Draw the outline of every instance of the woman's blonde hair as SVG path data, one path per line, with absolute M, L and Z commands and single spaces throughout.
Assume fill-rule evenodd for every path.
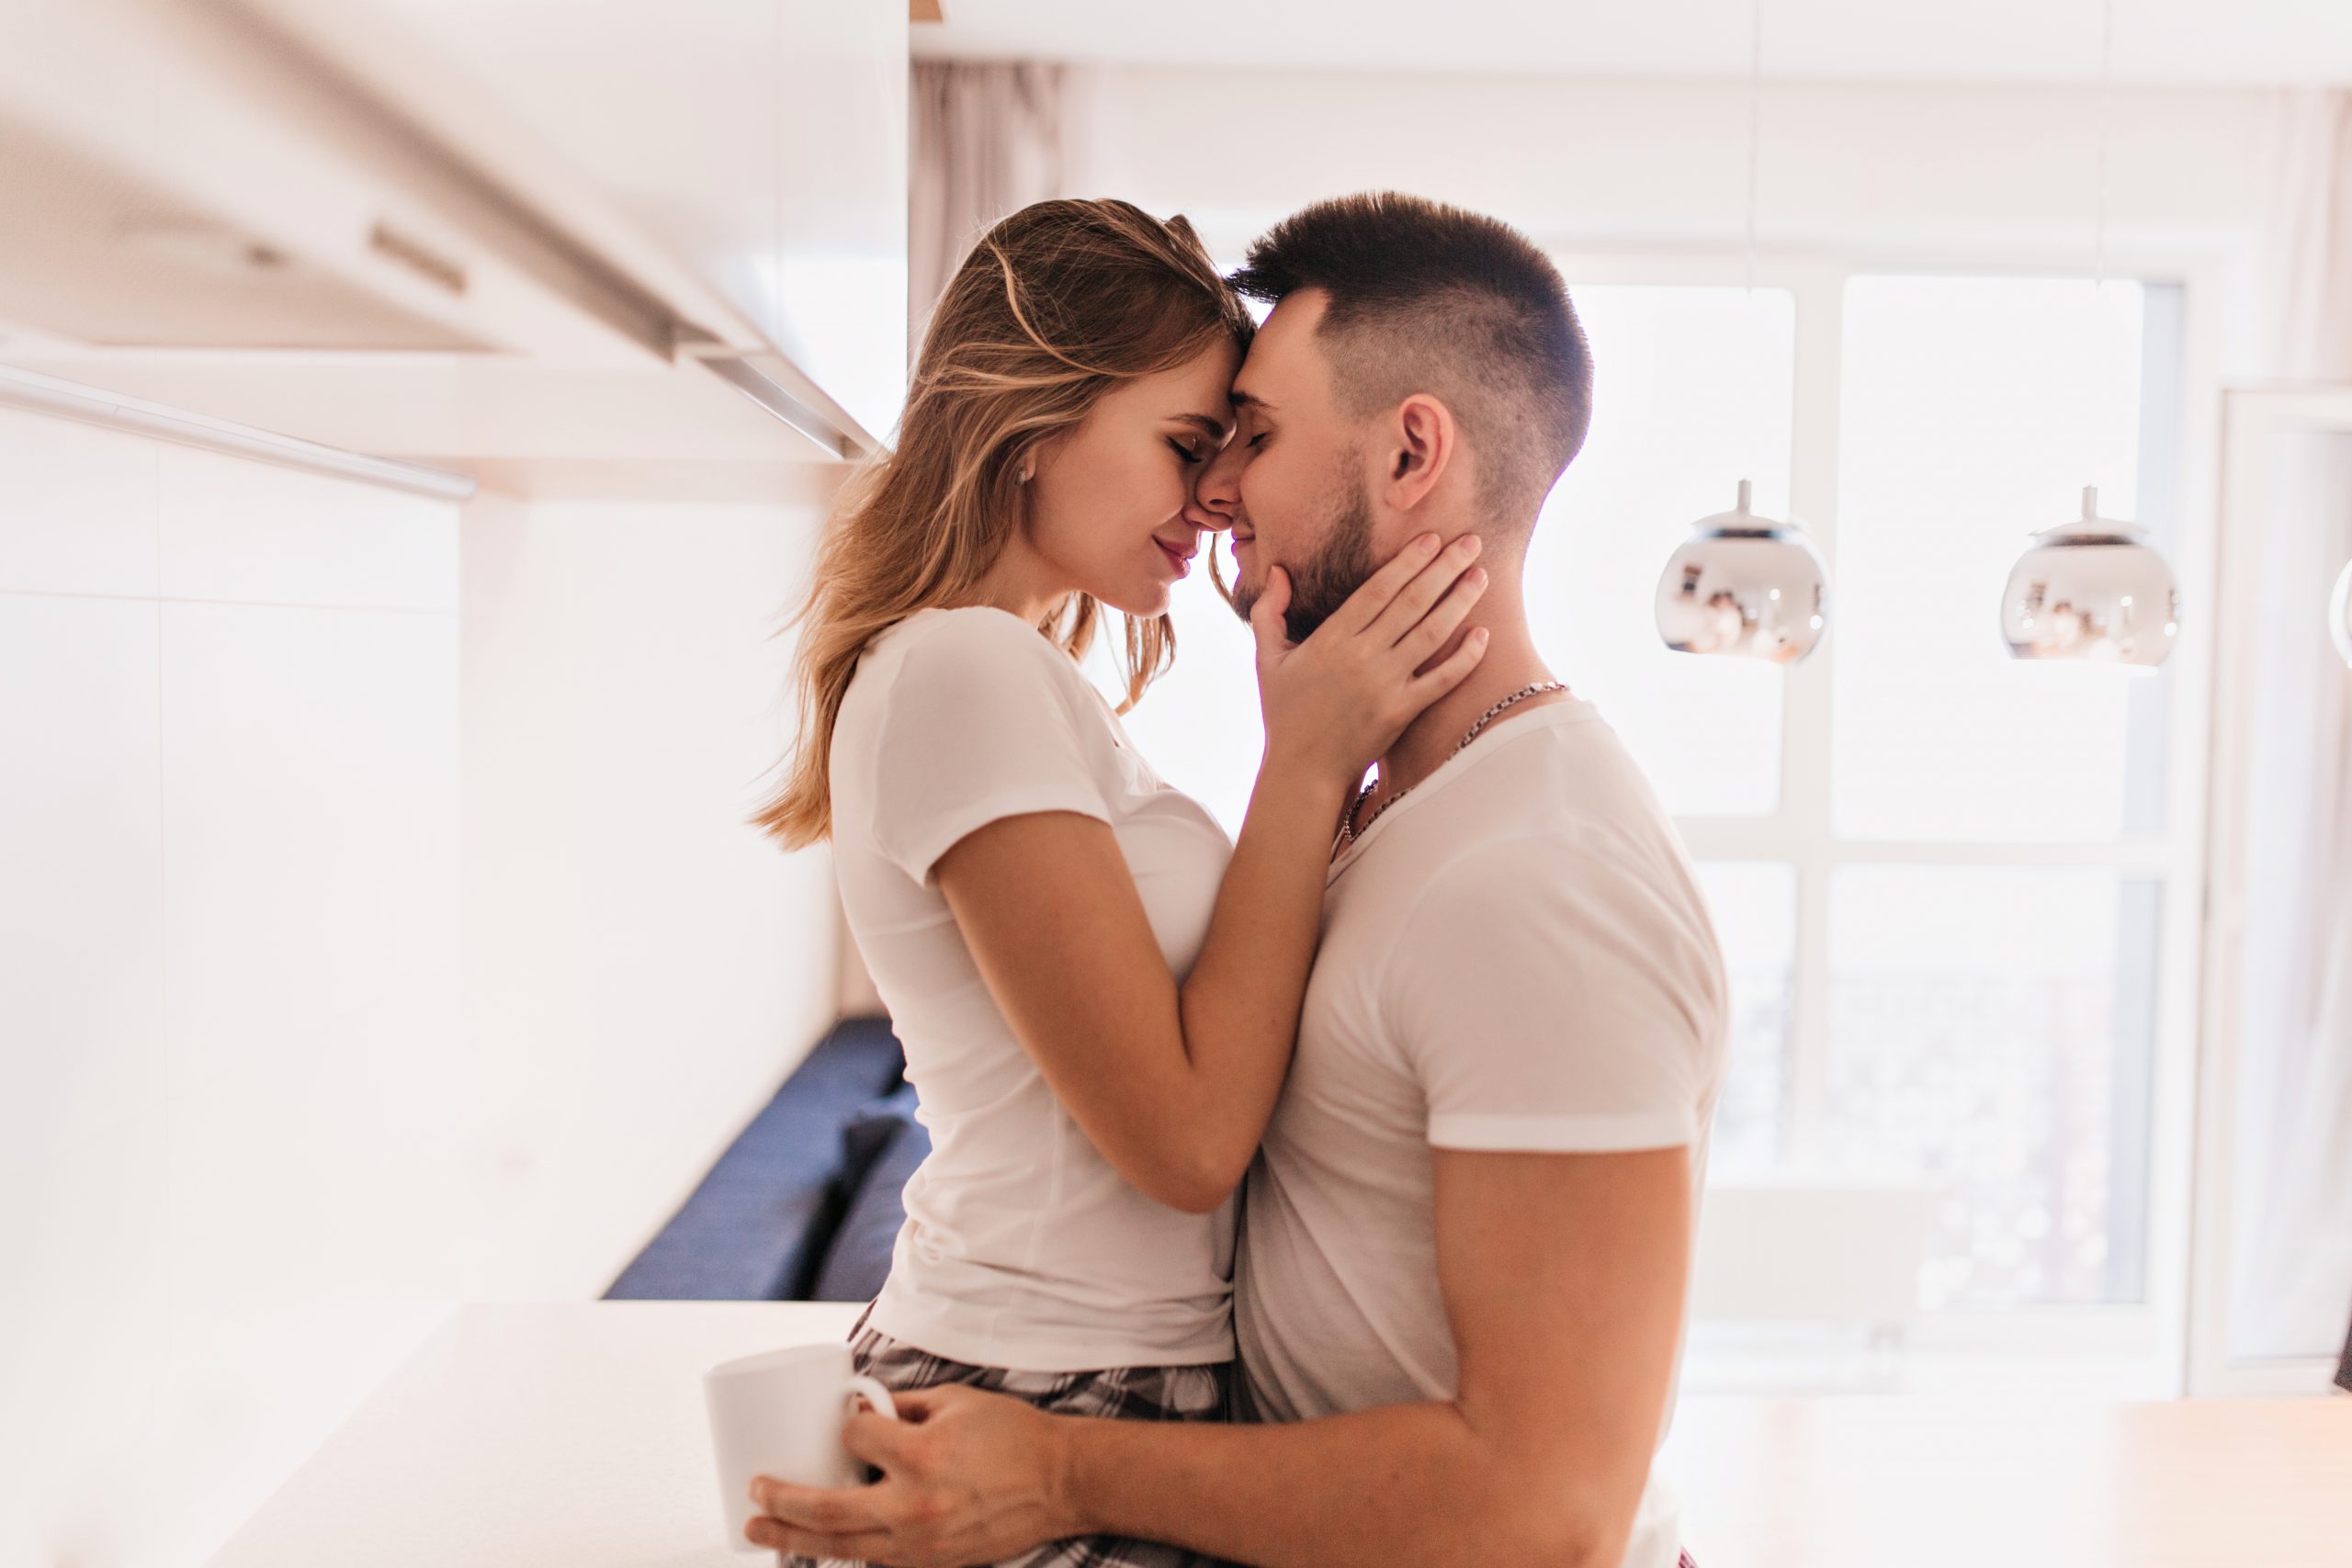
M 792 678 L 798 704 L 797 741 L 781 786 L 752 819 L 789 849 L 830 836 L 832 823 L 828 759 L 837 715 L 861 652 L 873 637 L 924 607 L 964 604 L 1024 517 L 1021 475 L 1042 446 L 1075 429 L 1117 383 L 1182 366 L 1220 342 L 1247 346 L 1252 321 L 1183 217 L 1160 221 L 1125 201 L 1058 199 L 1032 204 L 993 226 L 961 265 L 934 309 L 913 374 L 895 449 L 878 452 L 847 480 L 821 537 L 808 594 L 784 629 L 800 628 Z M 1125 713 L 1174 657 L 1174 631 L 1166 615 L 1125 620 Z M 1104 608 L 1091 594 L 1071 593 L 1039 623 L 1037 630 L 1074 659 L 1090 648 Z

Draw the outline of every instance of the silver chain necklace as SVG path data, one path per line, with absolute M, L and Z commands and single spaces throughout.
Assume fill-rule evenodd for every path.
M 1367 782 L 1352 800 L 1341 821 L 1334 851 L 1335 854 L 1368 830 L 1379 816 L 1410 794 L 1415 784 L 1392 795 L 1367 818 L 1360 830 L 1355 825 L 1356 816 L 1374 792 L 1374 784 Z M 1448 754 L 1447 761 L 1465 749 L 1493 719 L 1515 704 L 1534 696 L 1570 689 L 1565 682 L 1549 682 L 1532 683 L 1505 697 L 1486 711 Z

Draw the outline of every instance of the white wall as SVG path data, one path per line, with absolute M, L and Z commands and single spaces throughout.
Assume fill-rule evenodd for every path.
M 412 1296 L 439 1292 L 454 1190 L 440 1161 L 449 1087 L 459 1068 L 458 513 L 448 506 L 21 414 L 0 413 L 0 1562 L 187 1562 L 379 1373 L 426 1318 Z
M 470 1153 L 488 1206 L 471 1296 L 594 1296 L 650 1235 L 835 1014 L 837 929 L 830 857 L 821 848 L 786 857 L 743 823 L 765 773 L 788 746 L 785 641 L 766 636 L 807 572 L 820 510 L 841 470 L 808 468 L 777 498 L 730 504 L 481 500 L 469 506 L 464 539 L 466 976 L 470 1081 L 483 1118 Z
M 183 1565 L 215 1547 L 460 1298 L 597 1294 L 833 1013 L 833 908 L 824 858 L 776 854 L 739 819 L 779 740 L 774 711 L 786 648 L 761 637 L 795 584 L 829 472 L 754 503 L 657 507 L 437 503 L 14 412 L 0 412 L 0 1563 Z

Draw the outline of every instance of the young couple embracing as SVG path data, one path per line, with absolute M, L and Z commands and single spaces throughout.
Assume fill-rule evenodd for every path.
M 1381 194 L 1319 203 L 1277 226 L 1223 279 L 1189 227 L 1112 200 L 1040 202 L 990 230 L 955 276 L 927 331 L 896 447 L 854 479 L 829 528 L 801 624 L 802 747 L 763 825 L 791 845 L 830 838 L 849 925 L 900 1036 L 935 1151 L 910 1182 L 888 1281 L 852 1334 L 856 1364 L 898 1392 L 902 1420 L 854 1416 L 845 1439 L 882 1479 L 846 1493 L 755 1482 L 751 1540 L 798 1556 L 900 1564 L 1540 1564 L 1546 1568 L 1677 1568 L 1676 1506 L 1651 1472 L 1679 1368 L 1690 1235 L 1726 1047 L 1725 976 L 1702 894 L 1672 825 L 1610 728 L 1542 662 L 1521 582 L 1542 501 L 1584 441 L 1592 394 L 1588 344 L 1555 266 L 1505 224 L 1418 198 Z M 1174 657 L 1170 588 L 1220 534 L 1233 541 L 1232 604 L 1253 630 L 1265 751 L 1238 839 L 1156 773 L 1077 664 L 1110 609 L 1123 614 L 1127 707 Z

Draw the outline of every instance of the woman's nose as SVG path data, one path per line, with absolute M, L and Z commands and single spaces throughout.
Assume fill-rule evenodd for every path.
M 1227 512 L 1207 501 L 1197 486 L 1189 496 L 1182 513 L 1186 521 L 1195 528 L 1206 531 L 1224 531 L 1232 527 L 1232 518 Z
M 1238 510 L 1238 477 L 1239 467 L 1229 449 L 1213 457 L 1199 470 L 1188 498 L 1184 515 L 1195 527 L 1220 532 L 1231 528 Z

